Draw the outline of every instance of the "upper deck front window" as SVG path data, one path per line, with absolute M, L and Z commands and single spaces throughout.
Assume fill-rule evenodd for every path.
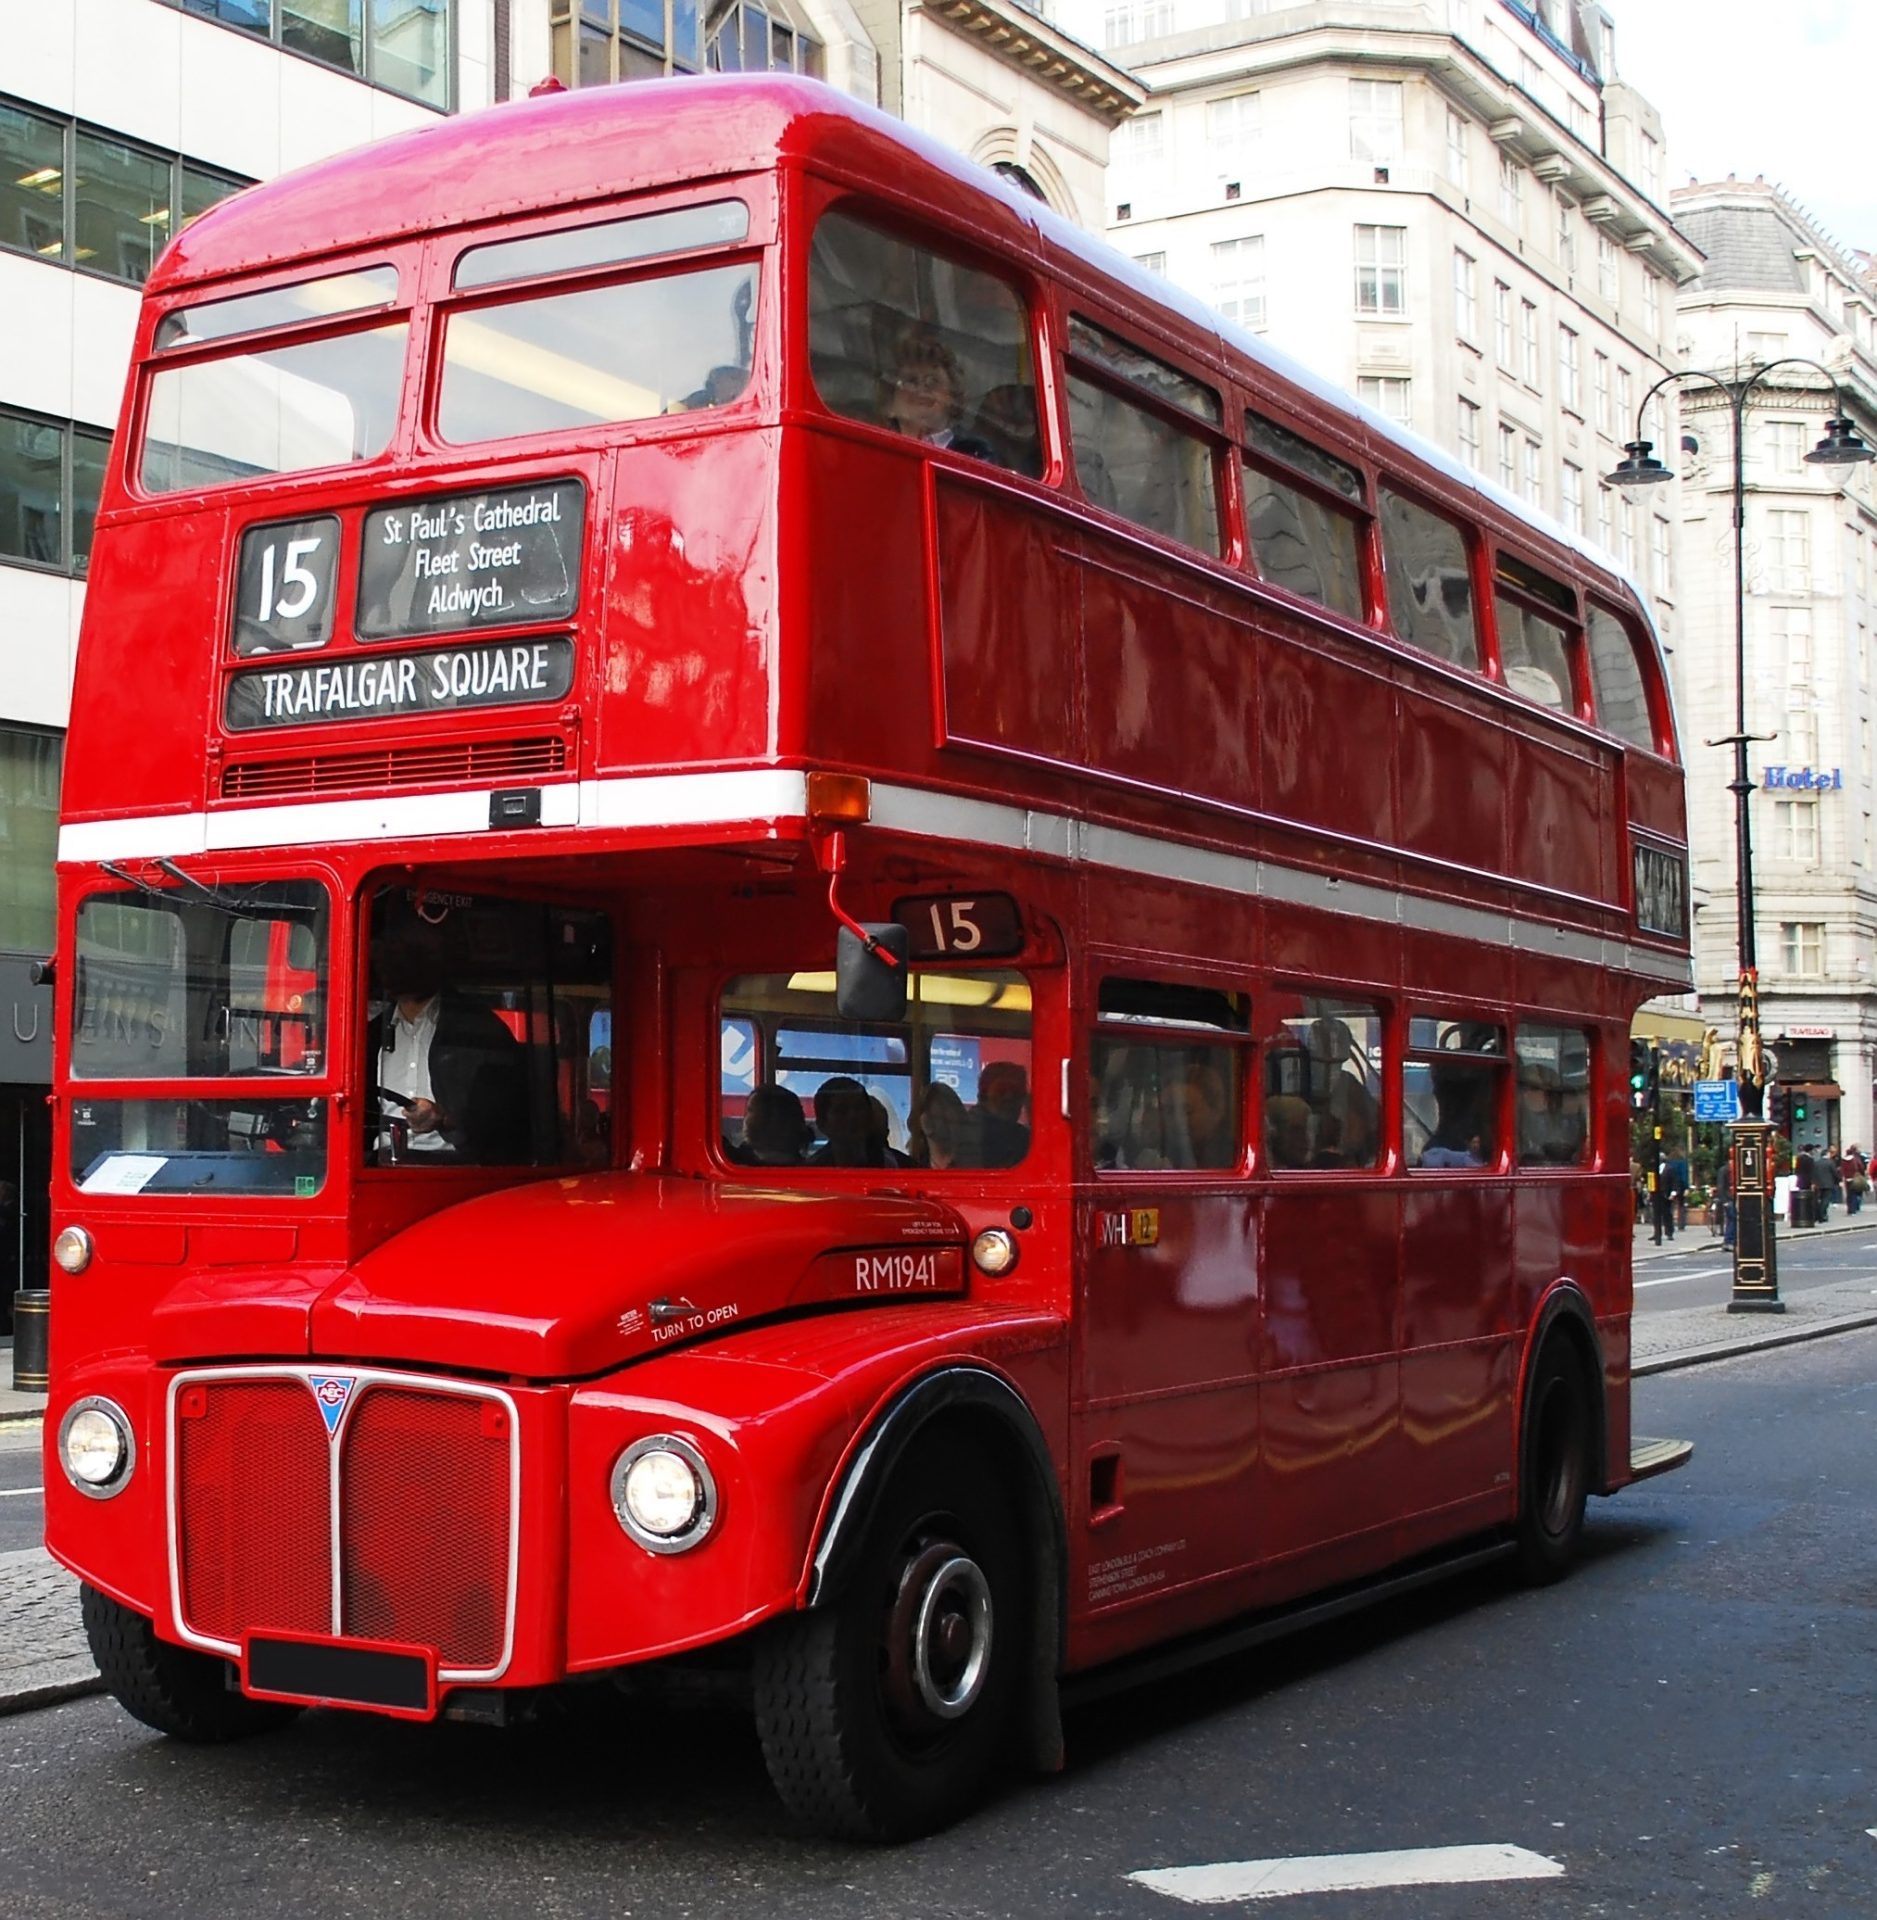
M 281 880 L 236 887 L 180 884 L 173 888 L 92 893 L 80 905 L 77 926 L 69 1071 L 76 1082 L 186 1082 L 188 1094 L 122 1099 L 107 1091 L 72 1101 L 72 1175 L 85 1191 L 315 1192 L 325 1173 L 325 1102 L 315 1097 L 271 1097 L 259 1092 L 206 1097 L 207 1083 L 237 1081 L 310 1079 L 326 1071 L 328 904 L 325 889 L 311 881 Z

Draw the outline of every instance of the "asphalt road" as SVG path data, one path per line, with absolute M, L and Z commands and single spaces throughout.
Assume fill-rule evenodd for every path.
M 0 1554 L 39 1544 L 43 1530 L 42 1476 L 39 1432 L 0 1432 Z
M 1486 1576 L 1070 1718 L 1067 1773 L 1013 1784 L 954 1832 L 900 1851 L 860 1851 L 797 1839 L 771 1799 L 748 1724 L 735 1714 L 611 1710 L 588 1724 L 509 1733 L 309 1715 L 287 1732 L 231 1749 L 190 1751 L 150 1737 L 102 1698 L 0 1720 L 0 1911 L 13 1920 L 117 1916 L 574 1916 L 1107 1916 L 1171 1920 L 1196 1909 L 1128 1878 L 1144 1870 L 1282 1857 L 1438 1847 L 1518 1847 L 1559 1870 L 1544 1881 L 1315 1894 L 1256 1904 L 1279 1920 L 1589 1920 L 1589 1916 L 1865 1920 L 1877 1910 L 1877 1781 L 1870 1772 L 1877 1592 L 1877 1334 L 1865 1332 L 1650 1379 L 1637 1387 L 1638 1429 L 1697 1440 L 1693 1466 L 1594 1507 L 1589 1562 L 1560 1587 L 1525 1593 Z
M 1731 1295 L 1732 1257 L 1702 1226 L 1676 1236 L 1674 1256 L 1639 1261 L 1635 1269 L 1634 1311 L 1640 1316 L 1676 1308 L 1724 1304 Z M 1873 1297 L 1877 1301 L 1877 1231 L 1775 1238 L 1778 1281 L 1782 1295 L 1792 1298 L 1812 1288 L 1868 1273 Z

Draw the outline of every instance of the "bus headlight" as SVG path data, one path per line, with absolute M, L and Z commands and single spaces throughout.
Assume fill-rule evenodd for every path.
M 622 1453 L 613 1467 L 610 1485 L 612 1507 L 620 1525 L 639 1545 L 656 1554 L 686 1551 L 703 1541 L 715 1523 L 718 1491 L 699 1449 L 677 1436 L 662 1434 L 640 1439 Z
M 971 1248 L 973 1263 L 986 1275 L 993 1278 L 1003 1277 L 1015 1269 L 1018 1258 L 1018 1245 L 1013 1235 L 1000 1227 L 981 1230 L 974 1238 Z
M 59 1457 L 69 1480 L 78 1491 L 94 1498 L 112 1498 L 128 1482 L 135 1465 L 134 1437 L 129 1419 L 117 1404 L 99 1396 L 77 1400 L 64 1416 L 59 1430 Z
M 74 1225 L 63 1228 L 52 1243 L 52 1257 L 62 1270 L 72 1275 L 80 1274 L 88 1267 L 93 1256 L 93 1241 L 87 1229 Z

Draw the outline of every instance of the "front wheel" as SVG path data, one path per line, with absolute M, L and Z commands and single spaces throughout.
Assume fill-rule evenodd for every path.
M 1520 1503 L 1516 1534 L 1520 1574 L 1530 1584 L 1550 1584 L 1566 1573 L 1580 1552 L 1592 1464 L 1591 1410 L 1582 1371 L 1563 1340 L 1553 1338 L 1540 1354 L 1528 1401 L 1522 1449 Z
M 106 1688 L 130 1715 L 156 1731 L 195 1744 L 221 1743 L 281 1727 L 295 1718 L 301 1709 L 287 1704 L 252 1700 L 229 1688 L 227 1661 L 158 1639 L 149 1620 L 88 1585 L 81 1587 L 81 1612 L 90 1650 Z
M 971 1805 L 1002 1758 L 1028 1637 L 1026 1585 L 1014 1514 L 990 1464 L 976 1448 L 925 1446 L 897 1472 L 872 1522 L 847 1589 L 830 1606 L 776 1622 L 758 1644 L 754 1674 L 757 1723 L 768 1771 L 785 1805 L 806 1824 L 836 1836 L 880 1841 L 909 1839 L 949 1824 Z

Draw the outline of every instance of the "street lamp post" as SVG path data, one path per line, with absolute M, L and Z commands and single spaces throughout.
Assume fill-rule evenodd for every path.
M 1805 366 L 1825 378 L 1835 405 L 1819 445 L 1803 457 L 1813 465 L 1844 466 L 1871 460 L 1873 452 L 1854 430 L 1834 376 L 1810 359 L 1784 357 L 1731 379 L 1703 369 L 1666 374 L 1647 391 L 1637 412 L 1636 436 L 1607 482 L 1622 489 L 1671 481 L 1671 469 L 1652 457 L 1652 443 L 1642 437 L 1643 418 L 1651 400 L 1666 386 L 1694 380 L 1712 388 L 1728 403 L 1733 431 L 1733 474 L 1735 721 L 1733 733 L 1706 744 L 1733 746 L 1737 883 L 1738 986 L 1736 1068 L 1743 1117 L 1734 1124 L 1732 1146 L 1736 1218 L 1732 1311 L 1784 1311 L 1778 1292 L 1774 1238 L 1772 1128 L 1763 1118 L 1765 1079 L 1760 1027 L 1749 798 L 1755 787 L 1749 776 L 1748 748 L 1757 738 L 1747 730 L 1745 596 L 1745 423 L 1748 398 L 1777 367 Z

